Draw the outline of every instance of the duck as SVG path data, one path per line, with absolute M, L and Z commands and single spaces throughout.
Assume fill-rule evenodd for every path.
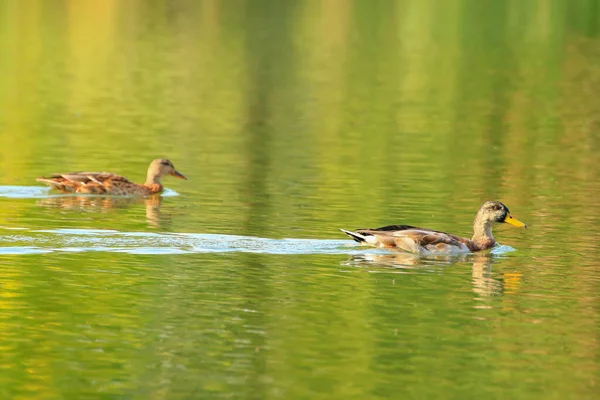
M 124 177 L 113 173 L 105 172 L 78 172 L 54 174 L 46 177 L 40 177 L 35 180 L 42 182 L 63 193 L 72 193 L 102 195 L 125 196 L 145 196 L 157 194 L 163 191 L 163 186 L 161 182 L 161 178 L 166 175 L 170 175 L 180 179 L 187 179 L 184 175 L 177 171 L 171 161 L 167 159 L 162 158 L 153 160 L 148 167 L 146 181 L 142 184 L 137 184 L 130 181 Z
M 507 207 L 499 201 L 486 201 L 477 212 L 473 225 L 473 235 L 470 239 L 461 237 L 444 232 L 407 225 L 392 225 L 371 229 L 358 229 L 354 231 L 339 229 L 358 243 L 380 248 L 394 249 L 423 256 L 452 255 L 477 252 L 492 248 L 497 243 L 492 233 L 492 227 L 497 223 L 506 223 L 516 227 L 527 228 L 526 224 L 513 217 Z

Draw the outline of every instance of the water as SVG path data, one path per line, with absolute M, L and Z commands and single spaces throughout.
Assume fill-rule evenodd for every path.
M 600 368 L 598 361 L 600 260 L 598 238 L 600 98 L 594 89 L 600 82 L 599 22 L 595 2 L 423 2 L 260 1 L 220 2 L 3 2 L 0 6 L 0 397 L 4 398 L 203 398 L 310 399 L 441 398 L 592 398 L 598 391 Z M 338 230 L 405 223 L 469 236 L 475 211 L 489 198 L 503 201 L 528 230 L 499 225 L 494 232 L 501 245 L 489 253 L 427 259 L 357 246 Z M 167 156 L 189 180 L 165 179 L 166 193 L 147 199 L 57 195 L 34 181 L 39 175 L 77 170 L 109 170 L 142 182 L 150 160 Z

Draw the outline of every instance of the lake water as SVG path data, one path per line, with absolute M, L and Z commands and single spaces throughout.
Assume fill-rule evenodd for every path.
M 578 399 L 598 396 L 600 380 L 600 229 L 600 17 L 596 2 L 434 1 L 95 1 L 0 3 L 0 397 L 8 399 L 341 399 L 458 398 Z M 450 259 L 419 259 L 409 255 L 359 247 L 338 230 L 406 223 L 470 236 L 473 217 L 481 204 L 492 198 L 504 202 L 528 230 L 499 225 L 493 232 L 501 245 L 489 253 Z M 167 190 L 161 198 L 129 199 L 57 195 L 34 180 L 40 175 L 77 170 L 109 170 L 143 182 L 149 161 L 167 156 L 189 180 L 164 179 Z

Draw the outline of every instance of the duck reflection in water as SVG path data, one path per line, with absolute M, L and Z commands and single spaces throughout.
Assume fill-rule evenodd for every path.
M 511 273 L 493 274 L 492 267 L 503 259 L 501 255 L 489 253 L 462 254 L 457 256 L 448 256 L 420 257 L 411 253 L 396 252 L 392 253 L 366 253 L 353 255 L 343 264 L 347 266 L 366 268 L 370 270 L 385 269 L 389 272 L 404 274 L 413 273 L 420 271 L 425 273 L 439 271 L 439 267 L 446 267 L 458 264 L 458 268 L 467 263 L 471 264 L 472 270 L 472 290 L 477 295 L 475 299 L 480 299 L 509 294 L 515 294 L 519 290 L 521 274 Z
M 59 208 L 66 211 L 83 212 L 95 213 L 93 212 L 106 213 L 118 209 L 122 209 L 141 204 L 145 205 L 146 211 L 145 216 L 149 225 L 153 227 L 161 227 L 165 222 L 165 215 L 161 213 L 161 207 L 163 199 L 161 195 L 153 195 L 146 197 L 127 197 L 105 196 L 91 196 L 83 195 L 81 196 L 55 196 L 38 200 L 37 204 L 43 207 Z

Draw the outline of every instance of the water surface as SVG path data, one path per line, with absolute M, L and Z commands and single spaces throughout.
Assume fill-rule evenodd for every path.
M 166 2 L 5 2 L 0 5 L 0 391 L 2 398 L 284 399 L 467 398 L 592 398 L 598 391 L 599 284 L 600 104 L 600 41 L 595 2 L 480 2 L 242 1 L 178 1 Z M 476 209 L 490 198 L 503 201 L 528 230 L 499 225 L 494 232 L 501 246 L 487 254 L 428 259 L 358 247 L 338 230 L 406 223 L 469 236 Z M 189 180 L 165 179 L 166 194 L 145 199 L 57 195 L 34 181 L 40 175 L 77 170 L 115 171 L 141 183 L 150 160 L 167 156 Z

